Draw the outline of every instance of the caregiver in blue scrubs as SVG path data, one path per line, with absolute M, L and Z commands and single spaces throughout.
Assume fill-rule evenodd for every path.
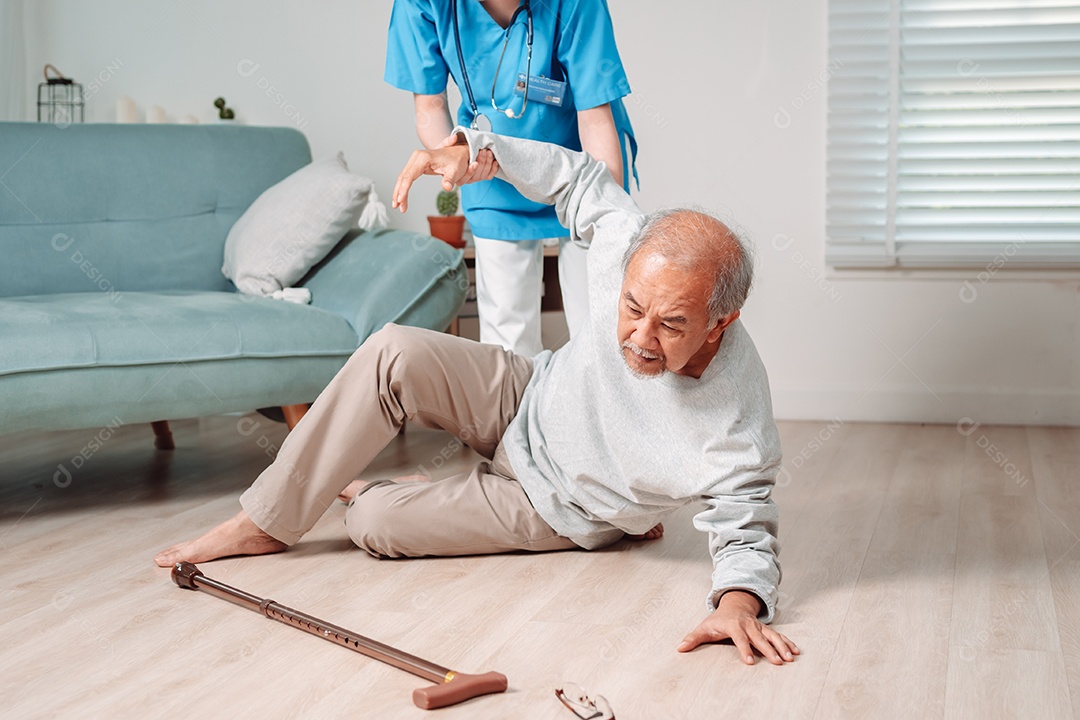
M 414 93 L 417 132 L 425 148 L 440 148 L 456 123 L 506 135 L 545 141 L 588 153 L 606 163 L 616 180 L 628 189 L 637 148 L 621 98 L 630 92 L 615 41 L 606 0 L 395 0 L 390 23 L 385 78 L 392 86 Z M 541 351 L 540 316 L 544 240 L 559 239 L 559 270 L 567 323 L 572 336 L 588 316 L 585 250 L 569 242 L 567 230 L 558 222 L 553 208 L 527 200 L 504 180 L 491 179 L 461 187 L 463 209 L 474 234 L 480 339 L 530 357 Z M 449 111 L 446 92 L 448 76 L 452 76 L 463 97 L 454 122 Z

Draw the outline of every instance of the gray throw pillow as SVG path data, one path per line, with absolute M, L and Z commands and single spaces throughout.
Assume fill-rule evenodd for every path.
M 225 243 L 223 272 L 242 293 L 267 296 L 296 282 L 329 253 L 350 228 L 356 227 L 362 215 L 367 219 L 385 217 L 385 211 L 375 194 L 372 181 L 350 173 L 340 152 L 336 157 L 311 163 L 263 192 L 231 228 Z M 373 207 L 365 211 L 370 199 L 382 212 Z

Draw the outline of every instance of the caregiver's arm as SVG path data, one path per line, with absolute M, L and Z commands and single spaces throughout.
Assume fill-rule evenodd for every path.
M 448 107 L 446 91 L 442 93 L 431 95 L 414 93 L 415 122 L 418 137 L 423 145 L 429 149 L 434 149 L 442 146 L 444 141 L 451 132 L 453 125 Z
M 537 202 L 555 205 L 559 221 L 569 229 L 572 239 L 590 243 L 597 225 L 613 214 L 622 222 L 629 217 L 640 218 L 643 214 L 602 165 L 585 153 L 571 151 L 555 145 L 459 128 L 454 129 L 462 144 L 437 150 L 416 151 L 399 177 L 393 196 L 392 206 L 406 210 L 408 191 L 414 181 L 423 174 L 442 175 L 444 188 L 450 189 L 465 178 L 469 162 L 485 149 L 491 150 L 499 166 L 498 176 L 509 182 L 526 197 Z
M 618 134 L 609 103 L 579 111 L 577 115 L 579 132 L 582 149 L 592 157 L 606 164 L 615 181 L 622 187 L 623 176 L 622 153 Z
M 415 123 L 418 137 L 425 148 L 434 149 L 453 144 L 456 138 L 452 133 L 453 126 L 447 100 L 447 95 L 445 91 L 439 94 L 426 94 L 414 93 Z M 457 184 L 464 184 L 491 179 L 498 169 L 492 154 L 488 151 L 480 154 Z

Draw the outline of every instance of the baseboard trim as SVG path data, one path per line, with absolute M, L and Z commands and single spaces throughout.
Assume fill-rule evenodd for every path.
M 910 422 L 952 424 L 963 421 L 999 425 L 1080 426 L 1080 391 L 1054 392 L 960 388 L 947 391 L 935 391 L 936 397 L 921 386 L 913 389 L 859 389 L 845 388 L 823 389 L 772 388 L 775 417 L 784 420 L 829 420 L 838 418 L 846 422 Z

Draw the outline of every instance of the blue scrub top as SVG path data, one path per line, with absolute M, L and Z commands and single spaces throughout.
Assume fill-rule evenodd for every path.
M 561 107 L 538 102 L 531 93 L 523 118 L 513 120 L 492 109 L 492 88 L 506 32 L 492 19 L 479 0 L 394 0 L 389 32 L 384 80 L 397 88 L 419 94 L 438 95 L 446 90 L 448 74 L 461 90 L 463 100 L 457 114 L 458 125 L 470 126 L 473 116 L 459 62 L 453 22 L 453 3 L 457 4 L 462 49 L 476 105 L 491 121 L 494 133 L 543 141 L 581 151 L 576 112 L 610 103 L 622 147 L 624 188 L 628 188 L 630 175 L 638 178 L 634 164 L 637 148 L 622 98 L 631 91 L 618 53 L 606 0 L 547 0 L 531 3 L 534 30 L 531 74 L 567 82 L 567 92 Z M 530 201 L 501 178 L 461 187 L 463 209 L 476 236 L 493 239 L 526 240 L 566 236 L 569 232 L 558 222 L 553 207 Z M 513 92 L 519 73 L 526 73 L 526 14 L 523 10 L 515 20 L 495 89 L 497 106 L 520 112 L 523 98 Z

